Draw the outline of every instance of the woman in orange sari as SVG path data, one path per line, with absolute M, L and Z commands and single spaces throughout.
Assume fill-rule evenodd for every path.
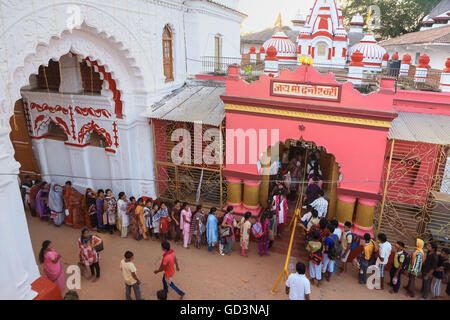
M 147 239 L 147 228 L 145 227 L 144 216 L 144 202 L 143 198 L 139 198 L 137 202 L 137 205 L 135 210 L 135 214 L 137 217 L 139 231 L 139 235 L 137 240 L 143 239 Z

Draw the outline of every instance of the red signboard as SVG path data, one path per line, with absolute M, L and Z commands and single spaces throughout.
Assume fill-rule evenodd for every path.
M 273 79 L 271 82 L 271 93 L 270 91 L 271 96 L 286 97 L 304 99 L 323 100 L 327 101 L 340 102 L 341 98 L 341 86 L 337 84 L 322 84 L 305 82 L 301 82 L 285 81 Z

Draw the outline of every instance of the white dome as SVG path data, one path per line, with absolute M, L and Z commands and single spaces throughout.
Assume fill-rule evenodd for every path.
M 351 56 L 354 52 L 358 50 L 362 53 L 364 57 L 363 62 L 365 67 L 375 69 L 381 68 L 382 60 L 384 55 L 387 51 L 384 48 L 377 44 L 373 34 L 366 34 L 361 41 L 350 48 L 348 54 L 348 59 L 351 60 Z
M 356 15 L 352 17 L 352 19 L 350 23 L 350 25 L 364 25 L 364 19 L 358 12 Z
M 297 45 L 289 39 L 285 33 L 281 31 L 279 31 L 263 44 L 263 46 L 266 52 L 269 47 L 274 46 L 277 51 L 277 57 L 281 63 L 296 63 L 297 57 Z

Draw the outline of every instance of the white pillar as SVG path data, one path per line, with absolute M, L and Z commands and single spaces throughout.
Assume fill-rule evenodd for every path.
M 415 79 L 415 83 L 425 83 L 427 76 L 428 70 L 430 67 L 429 65 L 430 59 L 428 55 L 425 54 L 419 57 L 419 63 L 416 68 Z
M 409 72 L 409 70 L 411 62 L 411 57 L 409 54 L 405 54 L 401 62 L 399 75 L 402 76 L 408 76 Z
M 279 62 L 277 56 L 276 58 L 277 52 L 277 50 L 272 46 L 267 49 L 265 60 L 265 66 L 264 71 L 265 75 L 274 77 L 278 76 L 279 68 Z
M 81 76 L 79 62 L 77 56 L 73 56 L 69 53 L 61 57 L 59 61 L 60 65 L 60 71 L 61 75 L 60 76 L 61 80 L 59 90 L 59 92 L 66 93 L 79 93 L 83 91 L 82 79 Z
M 364 64 L 363 65 L 362 61 L 364 58 L 363 54 L 359 51 L 355 51 L 352 55 L 351 58 L 352 62 L 349 65 L 349 70 L 347 78 L 349 82 L 351 82 L 355 85 L 357 86 L 362 84 Z
M 0 166 L 1 170 L 5 175 L 0 176 L 0 202 L 2 206 L 0 213 L 0 239 L 2 246 L 0 253 L 0 300 L 13 299 L 30 300 L 36 297 L 38 294 L 31 289 L 31 284 L 40 277 L 39 271 L 31 243 L 21 195 L 18 184 L 19 163 L 13 158 L 14 151 L 9 136 L 10 132 L 9 119 L 11 114 L 9 112 L 0 114 Z M 7 109 L 0 104 L 0 112 Z
M 450 92 L 450 58 L 448 58 L 446 62 L 446 68 L 442 71 L 440 84 L 440 88 L 442 91 L 443 92 Z
M 260 61 L 264 61 L 266 56 L 265 50 L 264 47 L 261 47 L 260 50 Z

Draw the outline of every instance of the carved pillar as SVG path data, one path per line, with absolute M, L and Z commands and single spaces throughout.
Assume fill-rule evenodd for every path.
M 339 223 L 343 225 L 346 221 L 348 221 L 352 222 L 354 209 L 355 207 L 356 197 L 343 195 L 339 194 L 339 189 L 338 191 L 337 203 L 336 210 L 336 219 L 337 219 Z
M 256 181 L 246 180 L 244 181 L 243 202 L 243 210 L 252 212 L 252 215 L 257 216 L 261 210 L 261 207 L 259 201 L 260 187 L 261 181 Z
M 329 218 L 335 218 L 336 216 L 337 198 L 337 184 L 338 183 L 334 182 L 330 184 L 329 196 L 328 217 Z M 339 171 L 337 161 L 336 163 L 335 158 L 332 154 L 330 157 L 329 167 L 331 172 L 329 176 L 329 180 L 333 181 L 337 181 L 339 178 Z
M 79 93 L 83 91 L 82 79 L 80 71 L 79 62 L 77 56 L 73 56 L 69 53 L 61 57 L 59 61 L 60 65 L 60 76 L 61 80 L 59 90 L 59 92 L 68 93 Z
M 0 113 L 5 112 L 0 115 L 0 166 L 1 170 L 5 175 L 0 176 L 0 201 L 2 204 L 2 208 L 0 212 L 0 239 L 3 244 L 0 254 L 0 259 L 2 262 L 0 265 L 0 300 L 9 299 L 23 299 L 30 300 L 36 297 L 37 293 L 31 289 L 31 284 L 40 277 L 38 266 L 37 266 L 30 238 L 23 205 L 18 183 L 19 163 L 15 161 L 13 155 L 14 151 L 9 138 L 10 129 L 9 122 L 9 111 L 0 104 Z
M 363 199 L 359 198 L 358 201 L 355 220 L 354 225 L 354 231 L 358 234 L 370 233 L 373 238 L 373 219 L 374 211 L 377 200 Z
M 233 206 L 235 210 L 240 211 L 242 203 L 242 196 L 243 184 L 241 179 L 234 178 L 230 177 L 227 177 L 228 187 L 227 192 L 228 196 L 226 206 Z
M 271 157 L 266 154 L 264 154 L 262 159 L 261 160 L 262 173 L 261 176 L 260 192 L 259 196 L 260 204 L 264 210 L 268 207 L 268 206 L 267 202 L 269 194 L 270 178 L 270 158 Z M 268 153 L 270 154 L 270 147 Z

